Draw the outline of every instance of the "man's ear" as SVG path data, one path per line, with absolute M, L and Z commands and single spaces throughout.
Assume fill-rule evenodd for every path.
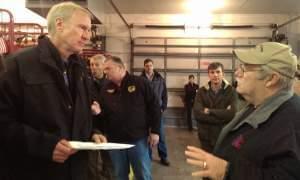
M 57 31 L 62 31 L 64 26 L 64 22 L 62 18 L 58 18 L 55 20 L 56 30 Z
M 280 78 L 279 76 L 281 76 L 277 73 L 273 73 L 273 74 L 269 76 L 266 78 L 266 82 L 265 86 L 268 88 L 273 86 L 277 84 Z

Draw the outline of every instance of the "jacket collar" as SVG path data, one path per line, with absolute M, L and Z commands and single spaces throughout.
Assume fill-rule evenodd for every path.
M 231 85 L 229 83 L 226 79 L 223 79 L 222 82 L 222 89 L 224 89 L 224 90 Z M 212 87 L 210 85 L 211 81 L 210 81 L 203 87 L 207 90 L 208 90 Z
M 118 87 L 118 85 L 113 82 L 114 81 L 108 80 L 109 82 L 109 88 L 114 88 L 118 89 L 122 88 L 126 83 L 127 85 L 127 82 L 129 78 L 130 75 L 129 74 L 127 70 L 126 73 L 122 80 L 121 81 L 120 87 Z
M 241 116 L 251 108 L 251 105 L 249 105 L 244 108 L 240 111 L 236 113 L 235 117 L 223 128 L 218 138 L 217 142 L 215 146 L 214 151 L 218 149 L 221 143 L 230 131 L 232 131 L 236 130 L 244 124 L 246 123 L 250 125 L 255 129 L 259 127 L 259 125 L 267 121 L 272 114 L 274 112 L 285 102 L 294 96 L 292 91 L 282 91 L 269 98 L 260 106 L 244 119 L 241 122 Z
M 159 74 L 161 73 L 159 73 L 155 70 L 154 69 L 153 78 L 158 77 L 162 76 Z M 141 76 L 147 77 L 145 71 L 146 70 L 143 70 Z
M 63 71 L 64 67 L 63 61 L 60 55 L 58 50 L 50 40 L 48 37 L 44 36 L 43 36 L 39 38 L 38 43 L 38 47 L 40 54 L 40 62 L 45 64 L 55 69 Z M 69 57 L 70 61 L 72 58 L 72 63 L 78 64 L 82 65 L 81 64 L 79 61 L 79 56 L 75 54 L 73 54 Z
M 285 102 L 293 96 L 293 92 L 291 91 L 285 92 L 287 91 L 282 91 L 273 96 L 272 96 L 264 101 L 265 102 L 258 107 L 257 107 L 253 113 L 252 113 L 241 122 L 236 125 L 232 130 L 235 130 L 245 123 L 249 124 L 250 125 L 254 128 L 256 129 L 261 124 L 268 120 L 272 113 L 276 110 Z M 243 114 L 237 114 L 237 117 L 233 119 L 233 120 L 240 117 Z M 249 106 L 247 106 L 244 110 L 243 112 L 249 108 Z

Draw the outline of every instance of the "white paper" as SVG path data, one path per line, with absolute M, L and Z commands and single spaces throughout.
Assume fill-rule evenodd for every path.
M 72 148 L 73 148 L 77 150 L 105 150 L 122 149 L 127 149 L 132 147 L 135 145 L 130 144 L 112 143 L 102 143 L 98 144 L 93 142 L 87 142 L 73 141 L 68 142 L 71 144 Z

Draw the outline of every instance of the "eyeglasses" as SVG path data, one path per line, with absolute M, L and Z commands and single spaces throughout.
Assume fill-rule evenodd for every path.
M 247 65 L 243 64 L 239 64 L 239 66 L 240 67 L 236 68 L 235 72 L 237 72 L 242 76 L 244 76 L 244 73 L 247 72 L 262 71 L 264 70 L 260 67 L 251 67 L 250 69 L 249 65 L 247 68 Z

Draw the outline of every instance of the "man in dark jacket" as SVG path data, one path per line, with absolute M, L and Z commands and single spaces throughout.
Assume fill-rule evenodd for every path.
M 300 123 L 299 119 L 300 115 L 300 98 L 293 93 L 293 86 L 295 73 L 297 69 L 297 57 L 291 52 L 291 48 L 286 45 L 274 42 L 259 43 L 255 48 L 246 51 L 238 50 L 234 51 L 241 64 L 236 71 L 235 75 L 238 82 L 237 91 L 250 103 L 235 115 L 234 119 L 223 129 L 218 139 L 216 147 L 213 155 L 195 147 L 188 147 L 186 154 L 189 158 L 188 163 L 200 166 L 200 171 L 194 173 L 195 176 L 206 177 L 213 179 L 238 180 L 296 180 L 300 179 Z
M 109 180 L 113 179 L 113 169 L 111 159 L 108 151 L 104 150 L 100 150 L 96 151 L 95 150 L 89 152 L 89 180 Z M 99 103 L 100 101 L 100 96 L 101 90 L 104 85 L 104 84 L 108 82 L 103 71 L 104 69 L 104 62 L 106 58 L 103 54 L 97 54 L 91 57 L 90 56 L 89 62 L 93 85 L 93 96 Z M 103 121 L 99 121 L 99 120 L 98 116 L 94 116 L 94 122 L 95 120 L 94 126 L 93 128 L 98 130 L 103 131 L 104 127 L 104 125 Z
M 223 64 L 218 62 L 214 62 L 208 65 L 208 74 L 209 80 L 208 84 L 200 88 L 196 96 L 194 106 L 194 111 L 198 126 L 198 135 L 202 148 L 211 153 L 218 137 L 220 132 L 226 123 L 228 123 L 233 117 L 235 113 L 236 105 L 236 93 L 234 89 L 224 78 L 224 69 Z
M 104 67 L 105 56 L 101 54 L 97 54 L 97 55 L 92 56 L 89 61 L 90 68 L 91 74 L 94 84 L 95 90 L 99 93 L 101 90 L 105 82 L 107 82 L 107 80 L 103 71 Z
M 154 92 L 159 101 L 159 106 L 161 110 L 162 114 L 166 109 L 167 107 L 168 97 L 167 92 L 166 83 L 163 77 L 156 71 L 154 69 L 153 61 L 148 58 L 144 60 L 144 70 L 141 75 L 144 78 L 148 81 L 149 81 Z M 159 132 L 160 137 L 159 142 L 157 148 L 160 159 L 160 163 L 163 165 L 168 166 L 170 165 L 170 163 L 167 157 L 168 157 L 167 150 L 167 146 L 165 138 L 164 127 L 164 122 L 163 117 L 162 115 L 160 129 L 160 134 Z M 152 160 L 152 147 L 150 150 L 150 157 Z
M 193 130 L 192 115 L 192 111 L 196 94 L 199 88 L 199 85 L 194 82 L 194 75 L 190 74 L 188 77 L 189 82 L 184 86 L 184 93 L 185 91 L 184 100 L 184 104 L 186 109 L 187 119 L 187 123 L 189 131 L 191 131 Z
M 22 179 L 35 180 L 87 180 L 87 153 L 83 151 L 78 152 L 71 147 L 69 141 L 73 140 L 78 141 L 89 141 L 93 138 L 99 142 L 105 139 L 100 136 L 92 135 L 91 98 L 89 90 L 86 68 L 77 55 L 82 49 L 90 37 L 91 19 L 90 13 L 85 9 L 73 3 L 70 2 L 54 5 L 47 16 L 48 24 L 49 38 L 44 36 L 39 39 L 38 46 L 24 50 L 6 59 L 6 64 L 7 70 L 0 78 L 0 136 L 1 140 L 0 159 L 0 179 L 18 180 Z
M 158 100 L 156 97 L 154 92 L 149 83 L 143 78 L 134 75 L 130 75 L 126 70 L 123 61 L 117 57 L 108 57 L 106 61 L 104 70 L 109 82 L 105 84 L 101 91 L 101 98 L 100 102 L 101 110 L 101 120 L 105 121 L 105 133 L 109 141 L 110 142 L 135 144 L 135 146 L 129 149 L 121 150 L 112 150 L 110 153 L 113 164 L 116 180 L 128 179 L 130 164 L 134 173 L 135 179 L 144 180 L 151 180 L 151 161 L 149 155 L 149 146 L 152 147 L 156 145 L 159 140 L 160 118 L 161 114 Z

